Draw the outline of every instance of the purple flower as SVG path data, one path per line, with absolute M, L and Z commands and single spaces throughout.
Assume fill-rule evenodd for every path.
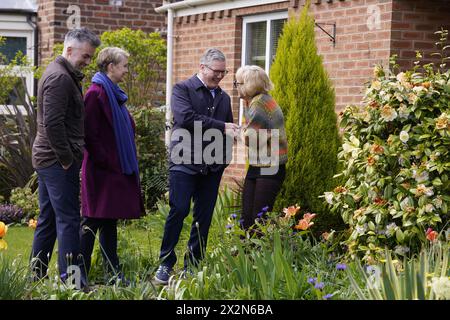
M 316 282 L 316 283 L 314 287 L 319 290 L 322 290 L 324 287 L 325 286 L 323 282 Z
M 261 218 L 264 214 L 266 212 L 259 212 L 257 215 L 258 218 Z
M 231 218 L 234 219 L 237 217 L 237 214 L 231 214 Z
M 323 297 L 324 300 L 328 300 L 332 298 L 333 296 L 333 294 L 327 294 L 324 296 Z
M 264 212 L 267 212 L 269 208 L 269 206 L 266 206 L 262 208 L 263 213 Z
M 317 279 L 318 278 L 308 278 L 307 282 L 310 284 L 312 284 L 316 283 Z
M 336 265 L 336 269 L 340 271 L 346 270 L 347 267 L 345 263 L 339 263 Z
M 226 227 L 226 229 L 230 229 L 234 226 L 232 224 L 228 224 L 224 227 Z
M 241 219 L 238 221 L 240 226 L 243 227 L 243 225 L 244 219 Z

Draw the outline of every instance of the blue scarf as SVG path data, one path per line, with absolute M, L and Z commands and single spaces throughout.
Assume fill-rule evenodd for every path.
M 126 108 L 125 103 L 128 98 L 124 91 L 116 84 L 115 84 L 103 73 L 97 72 L 92 79 L 92 82 L 101 85 L 105 90 L 109 99 L 112 112 L 113 123 L 113 127 L 122 170 L 124 174 L 130 175 L 134 173 L 139 177 L 138 160 L 137 162 L 136 148 L 134 140 L 134 134 L 129 114 Z

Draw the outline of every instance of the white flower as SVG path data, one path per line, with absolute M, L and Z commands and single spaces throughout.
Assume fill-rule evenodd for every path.
M 409 140 L 409 136 L 408 132 L 404 131 L 401 131 L 400 134 L 400 140 L 404 143 L 405 143 Z
M 366 232 L 367 228 L 367 224 L 362 225 L 364 226 L 358 225 L 357 225 L 355 229 L 358 234 L 362 235 Z
M 331 192 L 326 192 L 324 193 L 326 202 L 330 204 L 333 204 L 332 199 L 333 201 L 333 193 Z
M 442 206 L 443 201 L 441 196 L 437 196 L 436 198 L 432 200 L 432 202 L 435 206 L 435 207 L 440 209 Z
M 397 227 L 397 225 L 393 222 L 386 226 L 386 235 L 391 236 L 394 234 L 395 230 Z
M 408 101 L 412 104 L 414 105 L 418 98 L 417 95 L 413 94 L 415 93 L 410 93 L 408 96 Z
M 408 89 L 412 88 L 412 85 L 408 80 L 405 73 L 403 71 L 396 76 L 397 81 L 404 87 Z
M 431 281 L 431 287 L 436 297 L 436 299 L 441 300 L 450 300 L 450 281 L 449 277 L 433 277 Z
M 378 81 L 376 80 L 372 82 L 371 88 L 372 88 L 376 90 L 380 90 L 381 88 L 381 83 Z
M 406 105 L 402 103 L 401 105 L 400 103 L 400 106 L 398 110 L 399 117 L 403 119 L 407 119 L 409 116 L 410 112 Z
M 422 91 L 426 91 L 426 89 L 422 86 L 417 86 L 413 88 L 413 90 L 416 94 L 420 94 Z
M 390 105 L 386 104 L 386 105 L 382 107 L 381 112 L 381 117 L 387 122 L 393 121 L 393 120 L 397 118 L 397 113 Z
M 429 197 L 433 195 L 434 194 L 433 189 L 432 187 L 427 187 L 423 184 L 419 184 L 417 187 L 416 192 L 415 191 L 416 196 L 418 196 L 425 195 Z
M 425 208 L 425 212 L 430 213 L 434 211 L 434 207 L 433 204 L 429 203 L 427 204 L 426 204 Z
M 410 199 L 406 198 L 405 199 L 401 201 L 400 206 L 403 211 L 405 211 L 405 209 L 409 206 L 410 206 L 409 200 Z
M 398 101 L 401 102 L 403 101 L 403 97 L 402 97 L 401 93 L 397 92 L 396 91 L 394 95 Z

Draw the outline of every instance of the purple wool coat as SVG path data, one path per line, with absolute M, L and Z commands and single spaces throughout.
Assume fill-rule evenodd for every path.
M 111 107 L 106 92 L 101 85 L 93 83 L 85 94 L 85 148 L 82 166 L 81 194 L 82 208 L 82 216 L 93 218 L 128 219 L 140 218 L 145 213 L 139 179 L 134 175 L 126 175 L 122 173 L 112 122 L 113 121 Z M 130 114 L 133 130 L 135 130 L 135 122 Z

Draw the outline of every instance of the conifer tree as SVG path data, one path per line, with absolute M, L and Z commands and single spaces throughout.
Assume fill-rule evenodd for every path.
M 337 117 L 335 111 L 335 97 L 334 90 L 322 63 L 322 59 L 317 53 L 314 29 L 315 25 L 314 20 L 308 13 L 309 5 L 309 0 L 299 16 L 292 15 L 284 27 L 275 59 L 270 72 L 275 88 L 272 93 L 275 99 L 283 109 L 288 141 L 288 160 L 286 178 L 275 205 L 276 210 L 298 203 L 304 209 L 311 212 L 319 213 L 318 218 L 320 224 L 330 225 L 332 220 L 336 221 L 336 217 L 331 217 L 321 213 L 326 213 L 324 202 L 319 196 L 331 189 L 336 183 L 333 178 L 334 174 L 338 172 L 338 165 L 337 152 L 340 142 L 337 125 Z

